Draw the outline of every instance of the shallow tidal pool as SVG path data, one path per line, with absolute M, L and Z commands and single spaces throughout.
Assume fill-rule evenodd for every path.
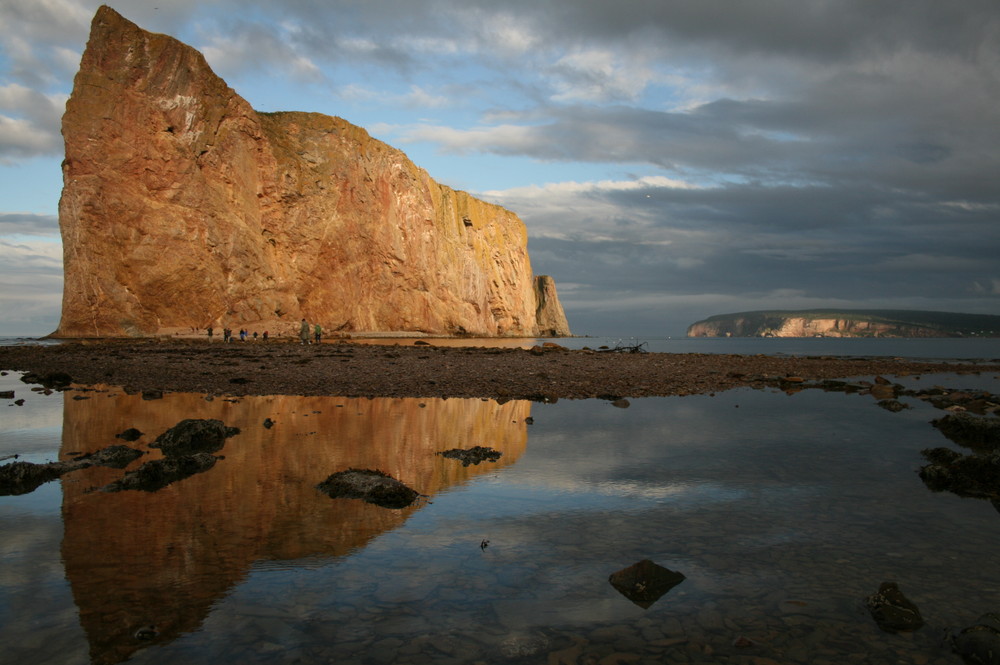
M 944 414 L 921 400 L 901 398 L 910 408 L 894 414 L 863 394 L 737 390 L 714 395 L 632 400 L 626 409 L 598 400 L 543 402 L 456 399 L 362 399 L 278 396 L 234 398 L 177 393 L 150 400 L 112 387 L 41 395 L 12 373 L 0 378 L 0 390 L 14 390 L 23 404 L 0 400 L 0 456 L 44 463 L 123 443 L 116 435 L 131 427 L 144 433 L 132 446 L 146 453 L 128 469 L 161 456 L 149 443 L 185 418 L 215 418 L 241 431 L 227 441 L 214 468 L 155 491 L 101 492 L 124 472 L 98 466 L 71 472 L 25 495 L 0 497 L 0 663 L 717 663 L 961 663 L 942 637 L 1000 606 L 1000 512 L 989 502 L 929 491 L 917 475 L 924 447 L 958 447 L 929 423 Z M 354 499 L 330 499 L 314 487 L 331 473 L 353 467 L 383 470 L 425 496 L 408 509 L 386 509 Z M 916 632 L 893 634 L 878 629 L 864 603 L 883 581 L 896 581 L 927 622 Z M 609 575 L 647 558 L 685 578 L 652 603 L 635 603 L 609 583 Z M 931 375 L 900 380 L 914 387 L 980 388 L 1000 393 L 997 377 Z M 502 451 L 499 461 L 467 466 L 435 453 L 480 445 Z

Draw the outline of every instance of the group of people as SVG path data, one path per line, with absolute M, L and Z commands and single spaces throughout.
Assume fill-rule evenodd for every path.
M 304 317 L 301 321 L 299 336 L 302 344 L 306 344 L 310 343 L 310 325 Z M 322 339 L 322 329 L 320 323 L 315 323 L 313 329 L 314 341 L 318 344 Z
M 299 335 L 302 344 L 308 344 L 313 342 L 319 344 L 322 340 L 322 328 L 320 324 L 316 323 L 311 326 L 303 317 L 300 328 Z M 254 342 L 258 340 L 258 331 L 250 332 L 244 329 L 240 329 L 238 333 L 239 340 L 244 342 L 251 338 Z M 235 337 L 232 330 L 227 327 L 223 329 L 223 341 L 227 343 L 233 341 Z M 207 334 L 210 341 L 212 340 L 214 333 L 213 327 L 207 327 Z M 268 341 L 269 337 L 268 331 L 264 331 L 261 336 L 264 342 Z
M 257 341 L 259 336 L 257 331 L 250 332 L 241 328 L 238 333 L 239 340 L 244 342 L 252 337 L 252 341 Z M 235 338 L 231 329 L 226 326 L 223 330 L 223 341 L 227 343 L 233 341 Z M 265 343 L 269 338 L 269 332 L 265 330 L 260 337 Z M 208 327 L 207 332 L 210 342 L 214 334 L 214 328 Z

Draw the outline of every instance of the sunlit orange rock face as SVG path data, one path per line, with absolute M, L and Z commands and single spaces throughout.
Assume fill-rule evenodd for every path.
M 217 454 L 223 457 L 210 470 L 176 482 L 156 492 L 130 491 L 111 493 L 94 490 L 122 477 L 123 470 L 94 467 L 63 476 L 63 560 L 94 663 L 118 663 L 146 644 L 167 642 L 198 628 L 213 606 L 257 566 L 279 561 L 281 566 L 329 562 L 365 545 L 374 538 L 403 524 L 416 511 L 429 508 L 423 499 L 403 510 L 386 509 L 355 499 L 331 499 L 315 487 L 331 473 L 354 467 L 381 470 L 428 497 L 515 463 L 525 450 L 531 402 L 466 399 L 361 399 L 276 396 L 207 401 L 196 394 L 170 394 L 152 403 L 116 390 L 83 400 L 65 400 L 62 457 L 123 443 L 115 435 L 133 426 L 145 434 L 131 446 L 149 453 L 132 463 L 128 471 L 161 455 L 147 444 L 184 418 L 214 418 L 240 430 Z M 465 467 L 436 453 L 476 445 L 491 447 L 503 454 L 497 462 Z M 159 635 L 152 641 L 135 640 L 136 629 L 154 623 Z M 268 417 L 275 422 L 269 429 L 262 424 Z
M 259 113 L 214 74 L 199 52 L 168 36 L 146 32 L 105 6 L 97 12 L 63 121 L 66 154 L 60 216 L 64 247 L 65 285 L 59 336 L 125 336 L 175 332 L 181 329 L 217 327 L 268 329 L 274 334 L 293 332 L 302 317 L 321 324 L 329 332 L 418 332 L 444 335 L 533 336 L 542 331 L 562 335 L 570 333 L 553 288 L 543 303 L 537 299 L 523 222 L 512 212 L 439 184 L 401 153 L 340 118 L 311 113 Z

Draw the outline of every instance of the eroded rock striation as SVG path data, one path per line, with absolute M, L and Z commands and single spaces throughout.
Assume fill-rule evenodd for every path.
M 550 279 L 535 280 L 529 263 L 525 225 L 513 212 L 439 184 L 403 154 L 342 119 L 313 113 L 259 113 L 215 75 L 199 52 L 169 36 L 146 32 L 108 7 L 99 8 L 63 120 L 66 153 L 60 221 L 64 244 L 65 283 L 59 337 L 150 335 L 187 329 L 255 327 L 277 334 L 294 332 L 301 318 L 322 324 L 328 333 L 393 332 L 481 336 L 564 335 L 570 332 Z

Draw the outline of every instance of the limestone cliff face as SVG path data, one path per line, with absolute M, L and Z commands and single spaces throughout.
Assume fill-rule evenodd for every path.
M 66 154 L 60 220 L 64 244 L 65 281 L 62 318 L 56 336 L 111 336 L 153 334 L 188 328 L 251 327 L 276 334 L 294 331 L 302 317 L 321 324 L 329 332 L 412 332 L 498 336 L 537 335 L 540 328 L 568 335 L 568 326 L 552 326 L 549 312 L 561 311 L 554 289 L 545 292 L 546 303 L 537 302 L 523 222 L 512 212 L 438 184 L 400 152 L 340 118 L 308 113 L 258 113 L 213 73 L 199 52 L 170 37 L 146 32 L 104 6 L 97 13 L 63 121 Z

